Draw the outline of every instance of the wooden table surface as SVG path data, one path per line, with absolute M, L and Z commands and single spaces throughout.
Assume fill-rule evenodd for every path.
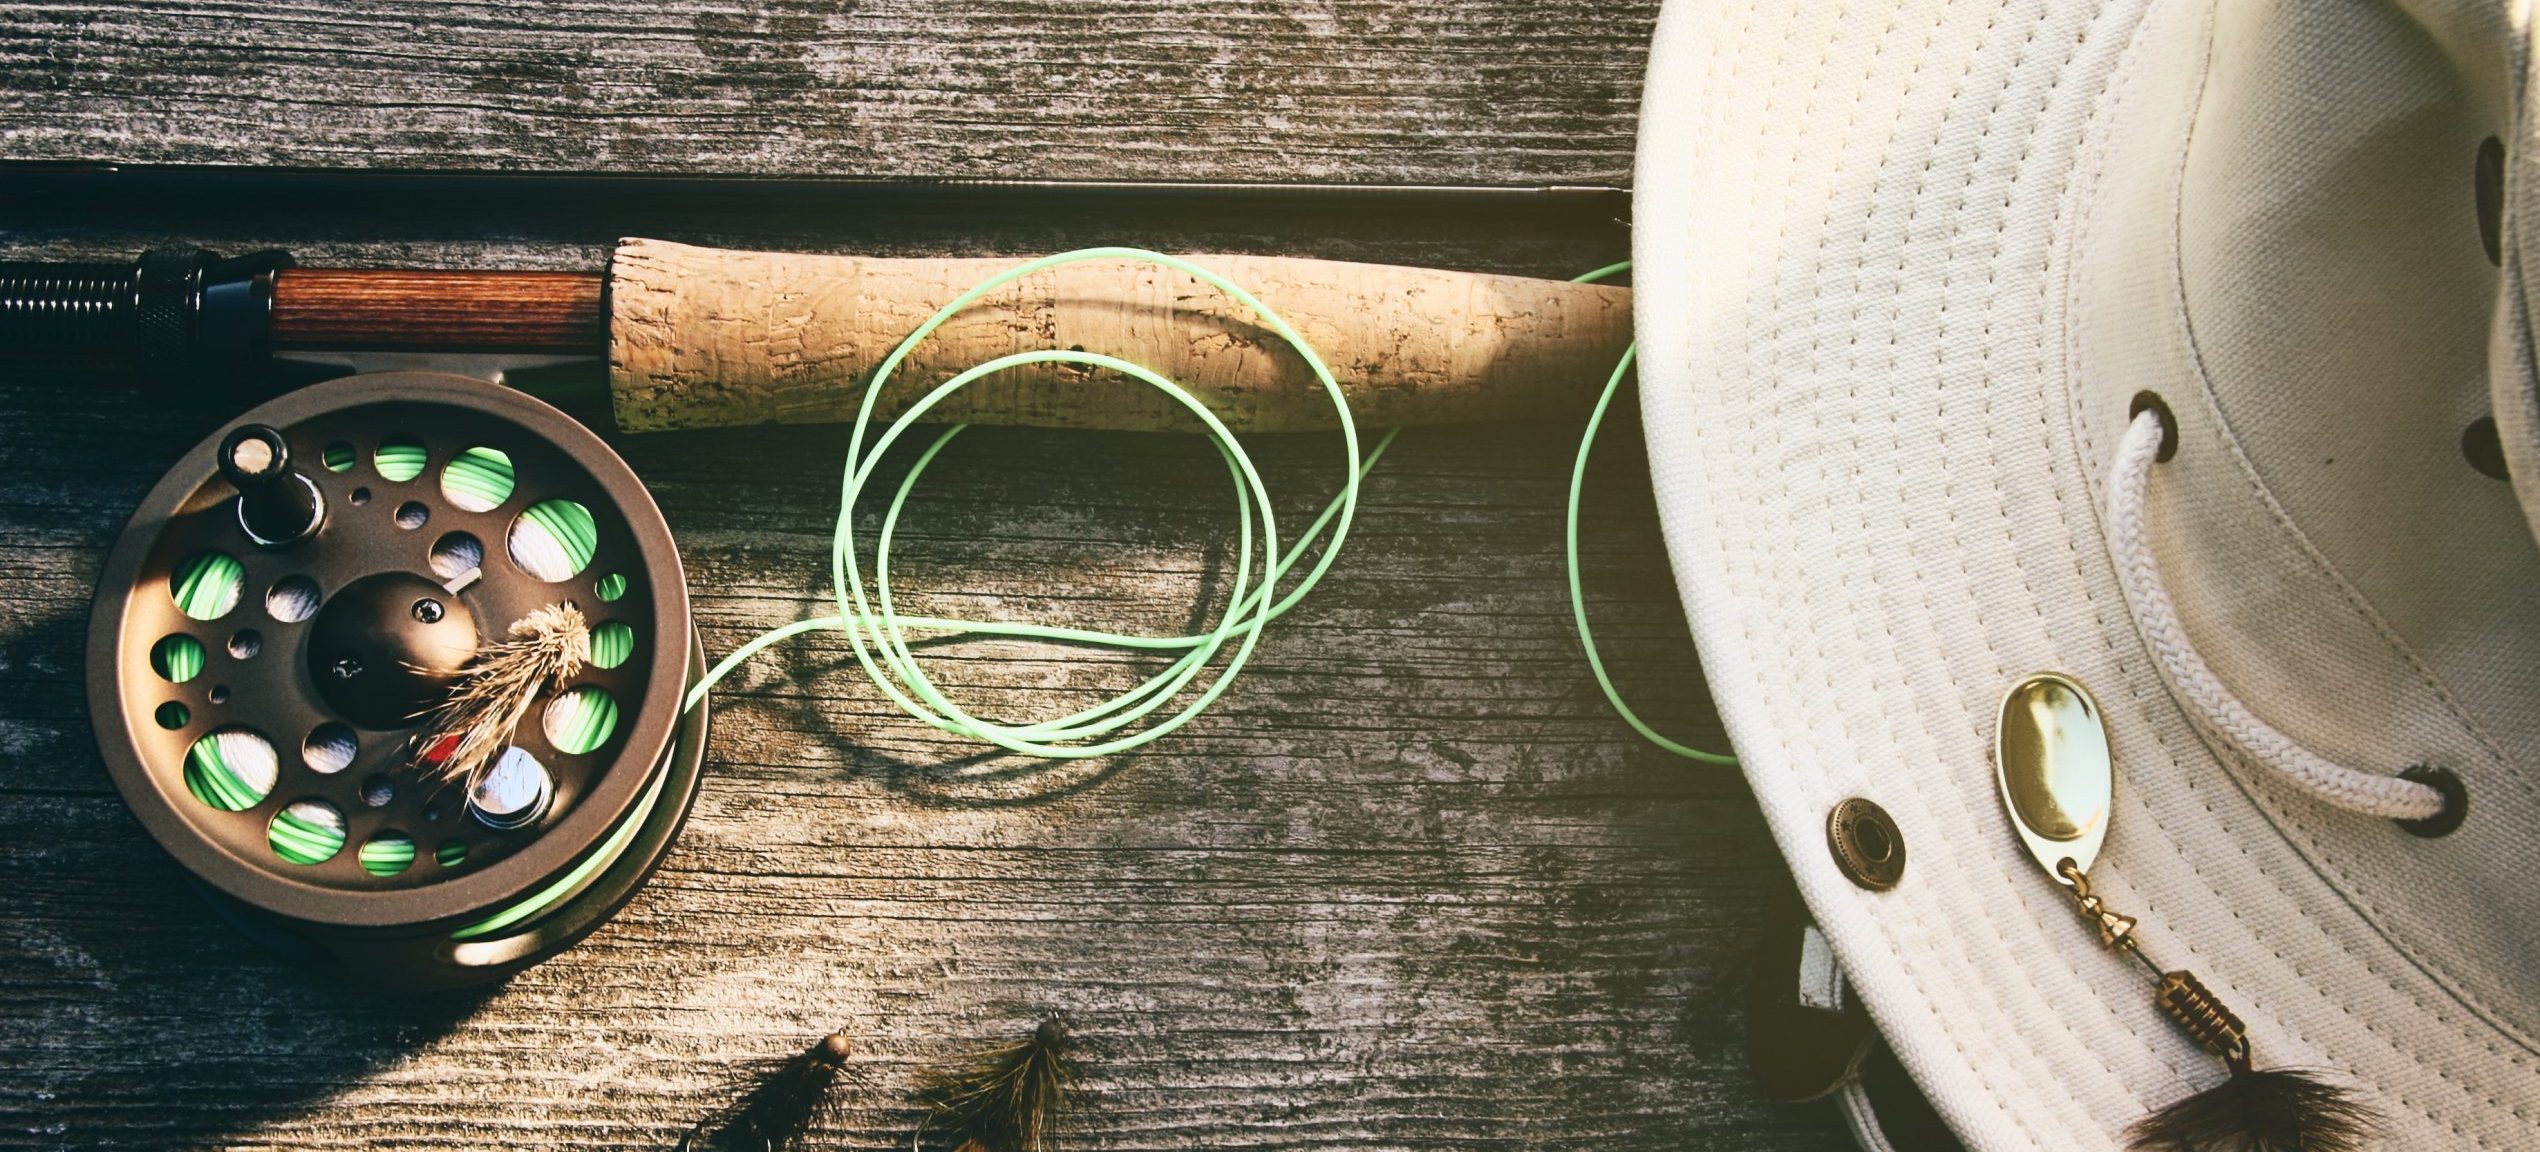
M 1064 1012 L 1091 1047 L 1094 1087 L 1071 1134 L 1077 1148 L 1843 1148 L 1832 1113 L 1761 1099 L 1742 1057 L 1746 970 L 1758 932 L 1789 914 L 1789 880 L 1735 772 L 1686 764 L 1642 743 L 1602 703 L 1571 635 L 1560 551 L 1561 503 L 1576 426 L 1414 429 L 1368 481 L 1357 531 L 1323 588 L 1270 631 L 1239 683 L 1200 721 L 1140 753 L 1069 766 L 991 757 L 898 715 L 829 637 L 782 646 L 721 687 L 705 786 L 687 830 L 647 890 L 586 943 L 486 994 L 398 1000 L 306 974 L 264 955 L 217 921 L 118 801 L 88 735 L 82 638 L 100 559 L 145 488 L 228 411 L 145 406 L 126 393 L 13 370 L 0 386 L 0 1147 L 661 1147 L 729 1091 L 739 1068 L 842 1026 L 859 1040 L 849 1115 L 818 1147 L 906 1147 L 918 1117 L 906 1093 L 917 1064 Z M 696 6 L 604 0 L 537 6 L 254 0 L 116 5 L 37 0 L 0 10 L 0 152 L 6 159 L 353 169 L 1470 184 L 1627 184 L 1652 0 L 1162 0 L 774 0 Z M 800 250 L 1018 256 L 1106 241 L 1565 275 L 1621 256 L 1626 233 L 1592 213 L 1037 209 L 1017 201 L 875 212 L 857 202 L 382 196 L 16 198 L 0 206 L 0 256 L 120 258 L 151 244 L 293 248 L 304 262 L 593 268 L 619 234 Z M 1205 614 L 1230 571 L 1232 535 L 1213 455 L 1195 438 L 975 430 L 931 473 L 902 533 L 905 608 L 1151 630 Z M 614 436 L 680 540 L 709 652 L 819 609 L 841 447 L 834 429 Z M 1667 572 L 1634 424 L 1611 428 L 1585 520 L 1588 582 L 1618 677 L 1655 723 L 1703 745 L 1721 743 Z M 928 652 L 955 695 L 1004 715 L 1047 714 L 1130 684 L 1136 663 L 1040 645 L 976 642 Z M 1334 490 L 1337 439 L 1296 435 L 1255 444 L 1283 516 L 1303 517 Z

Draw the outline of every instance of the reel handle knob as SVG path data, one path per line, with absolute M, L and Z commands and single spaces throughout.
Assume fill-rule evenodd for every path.
M 314 535 L 322 523 L 324 509 L 315 485 L 292 467 L 288 444 L 278 430 L 262 424 L 247 424 L 236 429 L 223 439 L 217 453 L 218 470 L 239 492 L 237 505 L 239 524 L 251 539 L 267 549 L 293 545 Z

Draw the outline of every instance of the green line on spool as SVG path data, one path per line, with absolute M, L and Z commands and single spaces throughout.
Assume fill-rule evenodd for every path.
M 631 655 L 634 643 L 634 632 L 631 626 L 622 621 L 606 621 L 594 628 L 590 636 L 590 663 L 597 668 L 612 669 L 620 666 Z
M 400 483 L 411 480 L 422 473 L 428 461 L 426 449 L 418 442 L 402 438 L 384 443 L 377 449 L 374 458 L 374 468 L 383 479 Z
M 559 750 L 574 755 L 586 754 L 600 747 L 613 734 L 619 714 L 616 700 L 602 689 L 587 685 L 570 689 L 550 700 L 545 717 L 546 736 Z
M 268 827 L 268 841 L 276 855 L 287 862 L 299 865 L 316 865 L 332 858 L 341 850 L 347 836 L 341 814 L 321 801 L 304 801 L 291 804 L 275 815 Z
M 587 507 L 572 500 L 558 498 L 542 501 L 529 507 L 511 529 L 509 547 L 514 561 L 532 576 L 550 583 L 568 579 L 587 568 L 596 552 L 597 530 L 595 519 Z
M 396 875 L 410 866 L 416 855 L 416 847 L 412 838 L 391 834 L 382 834 L 365 843 L 358 852 L 358 859 L 362 868 L 371 875 L 383 877 Z
M 180 684 L 190 681 L 202 671 L 205 661 L 205 650 L 202 644 L 191 636 L 180 633 L 164 637 L 153 646 L 150 657 L 152 669 L 169 683 Z
M 190 792 L 205 804 L 224 811 L 239 812 L 255 807 L 272 790 L 278 766 L 271 748 L 261 737 L 238 729 L 225 729 L 200 736 L 189 749 L 183 776 Z

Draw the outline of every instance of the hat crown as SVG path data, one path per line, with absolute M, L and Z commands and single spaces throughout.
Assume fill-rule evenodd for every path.
M 2540 818 L 2530 767 L 2540 756 L 2540 551 L 2512 485 L 2482 471 L 2462 445 L 2489 412 L 2495 374 L 2528 372 L 2530 333 L 2517 308 L 2519 261 L 2491 261 L 2482 242 L 2479 154 L 2519 135 L 2507 100 L 2517 41 L 2498 23 L 2481 35 L 2453 8 L 2433 23 L 2391 4 L 2220 6 L 2204 29 L 2208 44 L 2109 120 L 2069 245 L 2075 335 L 2067 368 L 2085 469 L 2103 490 L 2133 395 L 2156 391 L 2177 415 L 2178 454 L 2152 470 L 2146 507 L 2150 551 L 2201 661 L 2261 720 L 2327 760 L 2385 777 L 2422 764 L 2457 772 L 2468 782 L 2472 816 L 2450 837 L 2420 841 L 2385 821 L 2329 810 L 2253 768 L 2216 720 L 2203 731 L 2278 824 L 2391 939 L 2471 999 L 2540 1030 L 2540 1006 L 2511 989 L 2540 987 L 2540 963 L 2523 943 L 2540 932 L 2540 908 L 2518 880 L 2518 841 Z

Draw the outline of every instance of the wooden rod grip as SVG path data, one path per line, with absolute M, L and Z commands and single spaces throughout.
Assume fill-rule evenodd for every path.
M 617 424 L 628 431 L 853 419 L 872 371 L 917 324 L 965 290 L 1019 262 L 1011 259 L 890 259 L 728 251 L 632 238 L 618 246 L 610 273 L 610 379 Z M 1295 326 L 1340 380 L 1356 420 L 1364 427 L 1580 415 L 1631 339 L 1630 290 L 1529 278 L 1291 258 L 1198 255 L 1190 259 L 1251 291 Z M 1236 431 L 1312 430 L 1337 426 L 1330 400 L 1295 353 L 1230 298 L 1191 276 L 1138 262 L 1091 261 L 1041 271 L 1010 284 L 952 318 L 906 360 L 876 411 L 886 418 L 961 370 L 1012 352 L 1078 347 L 1139 363 L 1185 386 Z M 1198 425 L 1169 398 L 1138 383 L 1064 365 L 1035 365 L 976 382 L 931 411 L 929 420 L 1131 430 L 1191 429 Z
M 277 272 L 269 333 L 276 349 L 527 352 L 595 355 L 605 338 L 602 304 L 604 278 L 597 273 L 579 272 L 294 268 Z

